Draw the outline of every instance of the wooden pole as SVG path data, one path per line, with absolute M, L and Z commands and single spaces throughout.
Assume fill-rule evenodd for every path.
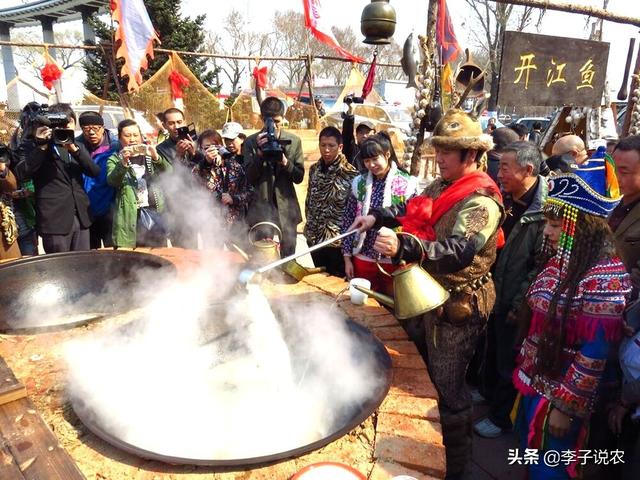
M 428 68 L 432 68 L 432 62 L 435 57 L 436 27 L 436 23 L 438 12 L 438 0 L 429 0 L 426 39 L 426 47 L 427 53 L 424 57 L 420 70 L 424 76 Z M 410 174 L 417 176 L 420 170 L 421 148 L 424 138 L 425 130 L 423 121 L 420 126 L 418 133 L 416 137 L 416 141 L 410 164 Z M 434 78 L 439 78 L 439 76 L 434 76 Z
M 317 115 L 317 111 L 314 100 L 314 96 L 312 83 L 313 79 L 312 74 L 312 59 L 311 55 L 307 55 L 306 61 L 307 81 L 309 95 L 310 103 L 313 107 Z
M 46 47 L 60 49 L 98 50 L 99 46 L 89 45 L 52 44 L 42 43 L 22 42 L 6 41 L 0 41 L 0 46 L 27 47 L 42 48 Z M 154 48 L 154 53 L 169 54 L 175 53 L 184 56 L 194 56 L 212 58 L 234 59 L 239 60 L 255 60 L 255 56 L 247 56 L 220 54 L 201 52 L 193 52 L 158 48 Z M 260 57 L 261 60 L 270 61 L 306 61 L 306 54 L 293 57 Z M 331 60 L 352 63 L 352 60 L 341 57 L 318 55 L 313 58 L 324 60 Z M 401 64 L 378 63 L 377 65 L 381 67 L 401 68 Z M 108 42 L 99 44 L 106 49 L 111 49 L 112 45 Z M 369 65 L 371 62 L 361 62 L 365 65 Z
M 608 11 L 604 9 L 576 4 L 558 3 L 554 1 L 544 0 L 490 0 L 496 3 L 500 3 L 538 8 L 548 10 L 553 10 L 589 16 L 594 17 L 613 22 L 618 23 L 634 25 L 640 28 L 640 18 L 616 14 Z
M 631 123 L 631 116 L 637 103 L 633 101 L 634 96 L 633 93 L 638 86 L 639 85 L 638 76 L 636 76 L 640 74 L 640 48 L 636 58 L 635 66 L 633 72 L 636 75 L 632 77 L 628 98 L 627 108 L 625 114 L 622 131 L 621 133 L 621 137 L 625 137 L 629 135 L 629 131 Z

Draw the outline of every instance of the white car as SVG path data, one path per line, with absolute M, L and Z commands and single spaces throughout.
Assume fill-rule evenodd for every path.
M 365 121 L 372 122 L 377 131 L 384 130 L 396 129 L 400 131 L 403 137 L 409 135 L 411 131 L 411 124 L 412 120 L 411 115 L 408 109 L 400 106 L 381 104 L 383 105 L 369 104 L 354 104 L 353 108 L 354 112 L 355 126 Z M 327 125 L 341 129 L 343 120 L 342 117 L 342 112 L 338 111 L 325 116 L 323 119 Z

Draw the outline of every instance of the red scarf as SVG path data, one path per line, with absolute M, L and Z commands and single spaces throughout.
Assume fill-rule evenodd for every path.
M 398 218 L 402 226 L 403 231 L 411 233 L 424 240 L 431 241 L 437 240 L 434 226 L 444 214 L 450 210 L 456 204 L 479 190 L 484 190 L 489 192 L 502 202 L 502 197 L 499 189 L 495 182 L 485 172 L 477 171 L 460 178 L 447 187 L 435 201 L 430 197 L 422 195 L 417 196 L 408 201 L 406 207 L 406 215 Z M 503 231 L 499 228 L 497 245 L 500 249 L 505 243 Z

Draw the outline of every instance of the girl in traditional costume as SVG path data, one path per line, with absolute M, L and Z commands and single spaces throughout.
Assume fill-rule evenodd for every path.
M 547 225 L 545 229 L 545 249 L 550 257 L 528 290 L 527 302 L 532 314 L 528 334 L 521 346 L 513 379 L 519 394 L 513 409 L 514 423 L 521 436 L 521 456 L 525 449 L 535 449 L 538 459 L 528 465 L 530 479 L 563 479 L 577 476 L 576 467 L 594 460 L 583 458 L 590 417 L 599 398 L 604 397 L 615 376 L 615 362 L 608 361 L 610 352 L 615 352 L 621 338 L 626 298 L 631 290 L 630 279 L 621 260 L 615 254 L 612 237 L 606 218 L 619 202 L 595 191 L 579 175 L 568 174 L 552 177 L 549 183 L 549 198 L 545 206 Z
M 360 157 L 369 172 L 356 176 L 352 183 L 343 219 L 342 232 L 346 232 L 357 216 L 366 215 L 372 210 L 402 204 L 417 193 L 417 179 L 397 167 L 397 159 L 389 137 L 386 133 L 382 132 L 365 139 L 360 147 Z M 392 289 L 391 279 L 380 272 L 376 265 L 377 261 L 386 272 L 391 273 L 397 268 L 388 257 L 381 257 L 373 248 L 378 230 L 373 229 L 358 236 L 350 236 L 344 239 L 342 248 L 345 262 L 345 271 L 348 278 L 364 278 L 369 279 L 373 290 L 391 293 Z

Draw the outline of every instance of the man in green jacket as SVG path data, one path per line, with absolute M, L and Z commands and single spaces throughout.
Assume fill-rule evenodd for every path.
M 301 139 L 295 135 L 283 130 L 282 125 L 284 113 L 284 104 L 276 97 L 267 97 L 261 104 L 261 115 L 264 122 L 268 118 L 273 119 L 276 137 L 283 151 L 281 156 L 266 155 L 263 150 L 270 143 L 265 129 L 248 137 L 242 146 L 248 183 L 254 187 L 255 192 L 247 214 L 247 222 L 249 226 L 265 221 L 276 223 L 283 233 L 280 242 L 280 254 L 284 257 L 294 253 L 296 245 L 296 227 L 303 220 L 294 185 L 302 183 L 304 176 L 304 163 Z
M 516 324 L 517 313 L 537 270 L 536 260 L 541 251 L 545 219 L 542 209 L 547 197 L 547 180 L 539 174 L 542 158 L 541 150 L 531 142 L 518 141 L 505 146 L 499 162 L 498 178 L 505 195 L 505 208 L 507 216 L 502 226 L 506 239 L 505 247 L 499 252 L 494 271 L 496 298 L 492 317 L 489 323 L 488 340 L 496 349 L 490 348 L 488 355 L 495 355 L 495 359 L 487 358 L 486 365 L 495 365 L 495 371 L 485 373 L 486 378 L 497 378 L 488 417 L 476 423 L 474 429 L 477 434 L 486 438 L 495 438 L 511 428 L 510 413 L 517 393 L 512 384 L 515 356 L 514 344 L 518 328 Z

